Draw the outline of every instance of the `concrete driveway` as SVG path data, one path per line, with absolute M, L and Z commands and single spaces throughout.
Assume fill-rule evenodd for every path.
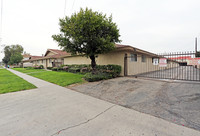
M 73 87 L 71 88 L 74 90 L 91 96 L 117 104 L 145 113 L 158 117 L 177 124 L 182 126 L 186 126 L 200 131 L 200 82 L 184 82 L 176 81 L 178 82 L 168 81 L 156 81 L 152 79 L 147 80 L 139 78 L 123 77 L 109 80 L 92 83 L 85 84 Z
M 58 86 L 30 76 L 12 70 L 11 71 L 37 86 L 38 88 L 36 89 L 0 95 L 0 136 L 74 136 L 146 136 L 144 135 L 153 136 L 196 136 L 200 135 L 200 132 L 186 127 L 177 125 L 159 118 L 154 117 L 150 115 L 142 113 L 120 106 L 79 93 L 63 87 Z

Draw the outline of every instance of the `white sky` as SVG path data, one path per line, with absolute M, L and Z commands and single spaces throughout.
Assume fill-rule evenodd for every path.
M 3 0 L 3 17 L 2 32 L 1 36 L 2 40 L 1 44 L 9 45 L 14 44 L 19 44 L 23 46 L 25 51 L 34 55 L 40 55 L 44 54 L 48 48 L 59 49 L 56 42 L 50 37 L 54 34 L 59 34 L 59 18 L 63 18 L 65 14 L 68 16 L 75 12 L 79 11 L 81 7 L 84 8 L 86 7 L 91 8 L 95 11 L 99 11 L 108 15 L 113 15 L 113 21 L 117 23 L 120 32 L 122 43 L 120 44 L 127 44 L 148 51 L 156 53 L 184 51 L 194 51 L 194 38 L 196 37 L 200 38 L 200 0 L 66 0 L 66 10 L 64 10 L 65 0 Z M 0 61 L 4 55 L 0 52 Z M 0 51 L 4 48 L 0 47 Z

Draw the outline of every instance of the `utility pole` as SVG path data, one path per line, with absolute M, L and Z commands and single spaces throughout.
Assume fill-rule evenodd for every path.
M 197 36 L 195 39 L 195 53 L 197 53 Z

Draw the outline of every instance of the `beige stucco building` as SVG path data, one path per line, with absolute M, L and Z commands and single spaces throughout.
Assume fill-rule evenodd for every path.
M 128 75 L 134 75 L 147 72 L 159 70 L 159 65 L 157 65 L 153 64 L 153 59 L 155 58 L 159 58 L 161 57 L 155 54 L 127 45 L 124 45 L 116 44 L 116 48 L 115 50 L 105 54 L 100 54 L 96 59 L 96 63 L 99 65 L 104 65 L 111 64 L 120 65 L 122 68 L 121 76 Z M 32 65 L 43 65 L 45 68 L 50 67 L 55 67 L 65 64 L 63 65 L 80 64 L 91 64 L 91 60 L 88 58 L 82 55 L 76 55 L 74 56 L 69 53 L 59 50 L 52 49 L 48 49 L 45 54 L 44 56 L 41 56 L 37 58 L 30 58 L 28 61 L 34 64 Z M 165 68 L 165 69 L 178 66 L 178 63 L 174 61 L 168 61 Z
M 122 45 L 116 44 L 116 49 L 113 51 L 106 54 L 100 54 L 96 59 L 96 63 L 99 65 L 104 65 L 111 64 L 120 65 L 122 68 L 121 76 L 128 75 L 134 75 L 152 71 L 155 71 L 159 69 L 159 65 L 154 65 L 152 59 L 155 58 L 159 58 L 161 57 L 157 55 L 140 49 L 127 45 Z M 92 61 L 88 58 L 79 55 L 77 56 L 65 56 L 61 57 L 64 58 L 64 64 L 90 64 L 91 62 Z M 177 62 L 173 61 L 168 61 L 167 65 L 165 68 L 165 69 L 169 68 L 176 67 L 179 65 Z
M 63 56 L 70 56 L 71 54 L 61 50 L 53 49 L 48 49 L 45 54 L 44 56 L 32 56 L 28 59 L 30 60 L 26 60 L 22 62 L 25 63 L 29 62 L 32 63 L 33 66 L 37 66 L 42 65 L 45 67 L 43 68 L 52 67 L 56 67 L 60 66 L 64 64 L 64 58 L 60 58 Z

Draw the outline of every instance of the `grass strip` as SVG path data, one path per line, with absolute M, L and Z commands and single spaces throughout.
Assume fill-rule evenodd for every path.
M 33 69 L 33 71 L 32 71 L 28 69 L 26 71 L 26 68 L 14 68 L 14 70 L 18 70 L 17 71 L 25 73 L 31 76 L 36 77 L 43 80 L 59 85 L 64 87 L 69 85 L 77 83 L 81 83 L 86 82 L 82 79 L 84 75 L 71 73 L 62 71 L 58 72 L 59 71 L 45 71 L 44 69 L 42 73 L 41 70 L 42 69 Z M 30 73 L 31 72 L 33 73 Z
M 19 77 L 11 72 L 5 69 L 0 69 L 0 94 L 6 93 L 19 91 L 24 90 L 26 90 L 35 88 L 37 87 L 32 84 L 26 81 L 20 77 Z
M 14 68 L 12 69 L 23 73 L 27 73 L 38 72 L 42 72 L 47 70 L 41 69 L 36 69 L 22 68 Z

